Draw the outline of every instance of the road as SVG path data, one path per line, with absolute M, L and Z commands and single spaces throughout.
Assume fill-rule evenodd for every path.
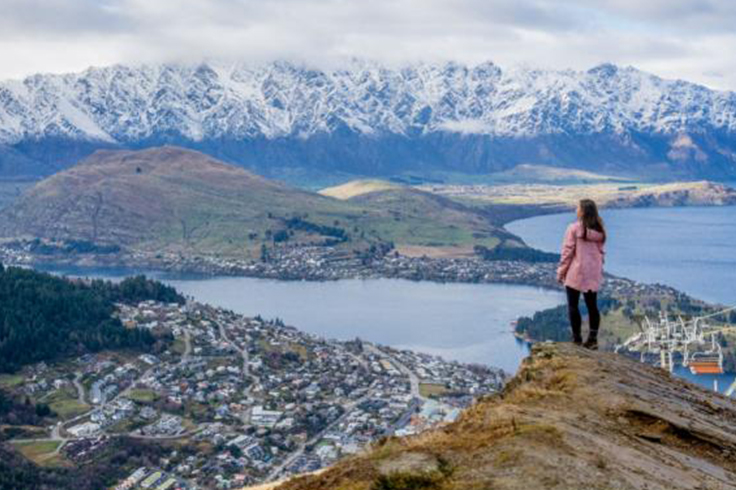
M 249 356 L 247 346 L 244 348 L 239 347 L 237 344 L 228 337 L 224 324 L 220 321 L 218 324 L 220 334 L 224 341 L 226 342 L 238 352 L 239 352 L 242 358 L 243 362 L 243 377 L 250 377 L 249 370 Z
M 191 335 L 188 329 L 184 329 L 185 350 L 182 356 L 184 360 L 185 359 L 189 358 L 191 354 L 192 349 L 191 340 Z
M 417 411 L 421 406 L 421 401 L 415 398 L 411 402 L 408 408 L 396 422 L 388 429 L 386 431 L 383 435 L 394 435 L 396 431 L 407 426 L 410 422 L 411 418 Z
M 377 356 L 388 360 L 397 367 L 397 369 L 409 378 L 410 384 L 410 392 L 413 397 L 422 400 L 427 400 L 420 393 L 418 376 L 410 369 L 394 357 L 382 351 L 372 344 L 365 343 L 363 347 Z

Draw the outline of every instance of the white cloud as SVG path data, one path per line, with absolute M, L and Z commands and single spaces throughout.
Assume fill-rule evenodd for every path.
M 375 0 L 103 0 L 1 0 L 0 5 L 0 78 L 16 78 L 36 72 L 78 71 L 90 65 L 211 59 L 256 62 L 284 59 L 320 66 L 336 66 L 347 58 L 367 58 L 393 64 L 418 61 L 454 61 L 473 63 L 491 60 L 503 66 L 522 64 L 544 67 L 584 69 L 604 61 L 633 66 L 670 78 L 682 78 L 721 88 L 736 89 L 736 61 L 730 55 L 736 47 L 736 2 L 725 0 Z

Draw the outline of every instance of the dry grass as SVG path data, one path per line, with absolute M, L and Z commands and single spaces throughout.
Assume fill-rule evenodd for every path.
M 399 189 L 404 186 L 386 181 L 373 179 L 375 180 L 357 180 L 348 182 L 344 184 L 324 189 L 319 192 L 320 194 L 338 199 L 345 200 L 368 193 L 394 189 Z
M 427 383 L 419 383 L 419 391 L 421 396 L 425 397 L 440 396 L 448 392 L 448 390 L 445 386 L 441 384 Z
M 421 188 L 444 196 L 458 198 L 469 198 L 492 204 L 552 206 L 574 207 L 581 198 L 592 198 L 602 206 L 626 207 L 627 202 L 633 203 L 646 199 L 658 200 L 658 205 L 699 204 L 722 204 L 722 199 L 733 199 L 734 193 L 707 182 L 678 182 L 666 184 L 632 183 L 612 183 L 565 185 L 535 184 L 519 184 L 488 186 L 430 185 Z
M 41 466 L 50 466 L 59 464 L 60 460 L 55 452 L 60 445 L 60 441 L 39 441 L 37 442 L 31 442 L 14 444 L 15 448 L 25 457 L 35 463 Z

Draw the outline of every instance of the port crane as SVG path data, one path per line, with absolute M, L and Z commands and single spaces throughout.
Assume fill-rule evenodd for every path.
M 681 315 L 674 319 L 662 311 L 657 321 L 651 321 L 647 316 L 642 331 L 631 336 L 622 344 L 616 347 L 617 352 L 625 351 L 639 354 L 642 362 L 650 362 L 672 372 L 677 362 L 681 363 L 683 367 L 687 368 L 695 375 L 723 373 L 723 351 L 717 340 L 719 334 L 727 332 L 736 332 L 736 326 L 711 322 L 716 318 L 736 310 L 736 306 L 701 316 L 686 321 Z M 727 390 L 726 395 L 731 396 L 736 390 L 736 380 Z M 713 383 L 717 390 L 717 382 Z

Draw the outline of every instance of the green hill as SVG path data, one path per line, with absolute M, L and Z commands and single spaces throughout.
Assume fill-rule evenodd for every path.
M 33 187 L 0 214 L 0 235 L 10 240 L 21 237 L 68 241 L 70 249 L 115 251 L 117 246 L 127 250 L 190 252 L 234 256 L 255 256 L 263 244 L 329 244 L 352 249 L 364 247 L 379 241 L 434 247 L 450 246 L 495 245 L 503 233 L 474 210 L 424 192 L 398 186 L 378 186 L 382 193 L 360 194 L 346 201 L 290 187 L 255 175 L 241 168 L 223 163 L 201 153 L 173 146 L 139 151 L 99 151 L 76 166 L 46 179 Z
M 406 186 L 390 185 L 392 186 L 376 186 L 372 189 L 361 193 L 356 193 L 347 200 L 350 203 L 385 213 L 391 216 L 394 220 L 375 223 L 380 235 L 396 242 L 406 245 L 442 247 L 482 245 L 492 248 L 502 243 L 507 245 L 520 243 L 515 237 L 504 230 L 491 225 L 487 217 L 477 210 L 464 205 L 448 198 Z M 405 240 L 407 227 L 411 230 L 411 240 Z
M 281 220 L 296 213 L 308 214 L 320 221 L 332 221 L 349 215 L 342 204 L 331 199 L 266 180 L 237 167 L 222 163 L 201 153 L 172 147 L 139 151 L 99 151 L 76 166 L 42 181 L 6 210 L 0 220 L 0 228 L 5 236 L 22 236 L 87 241 L 100 244 L 112 244 L 130 248 L 235 252 L 283 227 Z

